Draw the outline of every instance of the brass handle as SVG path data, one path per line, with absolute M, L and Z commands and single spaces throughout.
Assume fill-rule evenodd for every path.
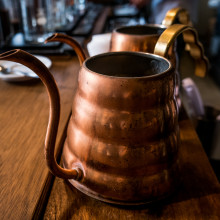
M 24 51 L 16 49 L 0 54 L 0 60 L 6 60 L 10 61 L 17 62 L 26 66 L 36 73 L 44 84 L 46 88 L 48 93 L 50 106 L 50 110 L 48 126 L 45 141 L 45 154 L 47 165 L 52 173 L 56 176 L 66 179 L 73 179 L 78 180 L 83 176 L 82 171 L 77 167 L 71 170 L 64 169 L 58 165 L 54 155 L 54 150 L 59 122 L 60 112 L 60 97 L 58 89 L 55 81 L 52 75 L 44 64 L 35 57 L 28 53 Z
M 191 26 L 192 24 L 190 20 L 190 17 L 188 11 L 186 9 L 179 7 L 175 8 L 174 8 L 170 10 L 166 13 L 165 17 L 162 22 L 162 24 L 166 26 L 170 26 L 170 25 L 174 24 L 175 20 L 178 18 L 179 23 L 182 24 L 189 25 Z
M 204 54 L 204 50 L 202 44 L 199 42 L 197 33 L 195 29 L 189 26 L 184 25 L 180 24 L 175 24 L 170 26 L 161 34 L 155 46 L 154 53 L 162 56 L 167 57 L 170 46 L 172 46 L 178 36 L 182 33 L 185 44 L 186 42 L 186 47 L 189 48 L 190 55 L 194 58 L 195 62 L 195 75 L 202 77 L 204 77 L 206 73 L 208 70 L 209 63 L 207 58 Z
M 80 67 L 86 58 L 86 56 L 82 48 L 78 42 L 71 37 L 65 34 L 57 33 L 56 33 L 54 34 L 45 40 L 45 43 L 50 42 L 56 42 L 56 41 L 65 43 L 71 46 L 76 53 L 78 57 L 80 63 Z

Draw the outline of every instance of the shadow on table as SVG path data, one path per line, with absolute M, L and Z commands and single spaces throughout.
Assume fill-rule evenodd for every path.
M 194 130 L 191 129 L 191 125 L 187 120 L 183 120 L 180 124 L 182 141 L 181 143 L 180 150 L 181 171 L 177 177 L 177 178 L 181 178 L 181 182 L 177 189 L 170 196 L 165 199 L 155 202 L 143 205 L 135 206 L 125 206 L 108 204 L 92 198 L 82 193 L 75 188 L 67 181 L 59 179 L 55 181 L 54 192 L 59 191 L 59 195 L 63 195 L 59 202 L 56 197 L 53 199 L 56 204 L 60 203 L 58 208 L 60 214 L 59 218 L 62 219 L 128 219 L 146 219 L 147 216 L 152 218 L 163 217 L 164 219 L 171 218 L 172 213 L 175 214 L 177 209 L 180 213 L 185 211 L 185 218 L 190 216 L 186 213 L 194 212 L 192 211 L 196 206 L 198 210 L 193 210 L 196 212 L 200 212 L 200 215 L 212 212 L 212 205 L 218 204 L 218 200 L 213 199 L 208 196 L 220 194 L 220 189 L 219 184 L 215 175 L 199 141 Z M 183 210 L 184 208 L 189 210 Z

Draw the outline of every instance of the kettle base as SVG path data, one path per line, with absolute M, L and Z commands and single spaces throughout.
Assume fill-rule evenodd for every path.
M 125 206 L 139 206 L 143 205 L 148 204 L 159 202 L 169 197 L 175 193 L 176 191 L 180 183 L 179 183 L 175 186 L 166 194 L 163 194 L 165 195 L 158 197 L 153 198 L 155 199 L 149 199 L 137 201 L 127 201 L 117 200 L 110 198 L 104 197 L 101 195 L 81 185 L 79 185 L 77 181 L 72 180 L 68 180 L 68 181 L 71 185 L 70 186 L 75 188 L 84 194 L 90 197 L 95 199 L 106 203 L 118 205 Z

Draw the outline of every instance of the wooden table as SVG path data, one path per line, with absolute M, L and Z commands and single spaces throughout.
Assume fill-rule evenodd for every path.
M 72 188 L 68 182 L 58 178 L 54 178 L 48 171 L 44 157 L 44 141 L 48 119 L 49 111 L 49 105 L 47 93 L 41 81 L 21 83 L 8 83 L 0 80 L 0 181 L 0 219 L 66 219 L 179 219 L 220 219 L 220 185 L 211 167 L 207 157 L 189 120 L 187 117 L 182 117 L 180 121 L 181 142 L 180 153 L 183 162 L 182 167 L 182 171 L 179 175 L 183 180 L 179 188 L 172 196 L 165 200 L 158 203 L 136 207 L 123 207 L 110 205 L 91 198 Z M 59 157 L 66 133 L 66 128 L 71 110 L 72 101 L 76 86 L 79 64 L 76 57 L 55 57 L 50 57 L 53 63 L 51 70 L 58 84 L 61 95 L 61 119 L 56 149 L 56 157 Z
M 194 130 L 190 122 L 187 118 L 180 120 L 181 142 L 180 152 L 182 161 L 182 172 L 180 173 L 178 178 L 182 178 L 182 183 L 175 193 L 167 199 L 158 203 L 148 205 L 144 205 L 140 207 L 123 207 L 110 205 L 96 200 L 85 195 L 70 186 L 66 181 L 57 178 L 56 177 L 44 215 L 44 219 L 116 219 L 169 219 L 191 219 L 220 219 L 220 186 L 206 156 Z
M 132 207 L 128 208 L 109 205 L 91 198 L 85 195 L 73 188 L 64 180 L 56 178 L 54 182 L 52 176 L 48 171 L 44 158 L 44 139 L 47 125 L 49 108 L 47 94 L 42 82 L 10 83 L 0 81 L 0 122 L 1 126 L 0 133 L 0 161 L 1 167 L 0 174 L 1 178 L 0 187 L 0 196 L 1 200 L 0 211 L 0 219 L 27 219 L 43 217 L 45 219 L 220 219 L 220 185 L 210 165 L 206 155 L 188 118 L 181 118 L 180 122 L 181 142 L 180 152 L 183 163 L 181 176 L 183 180 L 181 186 L 171 197 L 164 201 L 159 203 L 138 207 Z M 51 57 L 53 64 L 51 71 L 57 81 L 61 95 L 61 123 L 59 128 L 59 132 L 57 146 L 57 157 L 65 137 L 65 130 L 71 110 L 71 106 L 76 86 L 77 76 L 79 65 L 78 61 L 76 57 Z

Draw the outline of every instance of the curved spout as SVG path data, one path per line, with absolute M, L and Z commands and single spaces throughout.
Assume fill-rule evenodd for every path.
M 56 141 L 57 134 L 59 122 L 60 112 L 60 97 L 58 89 L 54 78 L 45 65 L 39 60 L 37 58 L 26 52 L 18 49 L 16 49 L 0 54 L 0 60 L 4 60 L 17 62 L 26 66 L 36 73 L 44 84 L 47 90 L 49 98 L 50 110 L 49 119 L 45 141 L 45 153 L 47 164 L 51 172 L 55 175 L 62 178 L 67 179 L 74 179 L 76 180 L 82 178 L 82 171 L 77 167 L 71 170 L 63 169 L 58 165 L 54 156 L 54 149 Z
M 86 55 L 79 43 L 74 39 L 71 37 L 67 35 L 59 33 L 56 33 L 54 34 L 45 40 L 45 43 L 50 42 L 56 42 L 56 41 L 65 43 L 71 46 L 76 53 L 80 62 L 80 65 L 82 65 L 82 64 L 86 58 Z

